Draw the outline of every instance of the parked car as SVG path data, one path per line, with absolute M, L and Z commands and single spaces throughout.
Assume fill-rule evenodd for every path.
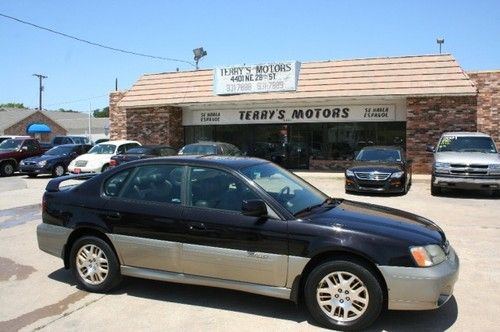
M 7 139 L 0 143 L 0 175 L 5 176 L 12 176 L 19 168 L 19 163 L 20 161 L 29 157 L 42 155 L 46 151 L 39 144 L 38 140 L 31 138 L 16 138 L 14 139 Z
M 38 245 L 41 250 L 63 259 L 65 268 L 69 268 L 77 282 L 83 289 L 94 292 L 106 292 L 118 285 L 123 275 L 142 278 L 226 288 L 296 301 L 302 297 L 315 320 L 328 327 L 343 330 L 357 330 L 370 325 L 384 308 L 399 310 L 421 310 L 438 308 L 450 298 L 458 276 L 459 260 L 441 228 L 428 219 L 396 209 L 329 197 L 300 178 L 272 163 L 261 159 L 218 156 L 207 156 L 180 156 L 139 160 L 121 165 L 99 175 L 84 175 L 54 179 L 48 183 L 43 199 L 42 223 L 37 228 Z M 64 180 L 89 178 L 81 184 L 60 190 L 59 186 Z
M 82 155 L 71 161 L 68 167 L 68 171 L 72 173 L 100 173 L 106 171 L 110 166 L 111 157 L 115 155 L 125 153 L 130 149 L 141 145 L 138 141 L 118 140 L 116 141 L 110 141 L 93 146 L 87 153 Z
M 346 193 L 350 192 L 381 193 L 407 193 L 412 181 L 412 165 L 411 160 L 406 159 L 404 150 L 400 147 L 382 146 L 370 146 L 362 149 L 356 156 L 352 164 L 345 172 L 345 189 Z
M 434 153 L 434 158 L 432 171 L 431 190 L 431 195 L 440 195 L 442 188 L 459 189 L 474 189 L 494 191 L 500 192 L 500 156 L 498 152 L 494 141 L 489 135 L 477 132 L 448 132 L 443 134 L 440 138 L 436 148 L 432 146 L 428 146 L 427 150 Z
M 31 138 L 31 136 L 23 136 L 7 135 L 3 135 L 1 136 L 0 137 L 0 143 L 8 139 L 24 139 Z
M 95 142 L 95 144 L 99 144 L 102 143 L 107 142 L 111 139 L 105 138 L 100 138 L 102 139 L 97 139 Z
M 110 164 L 111 167 L 114 167 L 124 163 L 139 159 L 143 159 L 155 157 L 177 155 L 177 150 L 169 146 L 161 145 L 149 145 L 137 147 L 130 149 L 125 153 L 116 155 L 111 157 Z
M 20 162 L 20 168 L 21 172 L 26 173 L 30 177 L 35 177 L 40 174 L 50 174 L 54 177 L 62 176 L 67 172 L 67 168 L 70 162 L 78 156 L 87 152 L 88 152 L 92 145 L 70 144 L 62 144 L 54 147 L 40 156 L 25 159 Z
M 235 146 L 231 144 L 222 142 L 217 142 L 203 141 L 201 142 L 189 144 L 185 146 L 179 151 L 178 155 L 208 155 L 213 154 L 218 155 L 241 156 L 242 154 L 240 150 Z
M 55 146 L 65 144 L 79 144 L 92 145 L 91 141 L 88 137 L 84 136 L 69 135 L 67 136 L 55 136 L 52 140 L 52 146 Z

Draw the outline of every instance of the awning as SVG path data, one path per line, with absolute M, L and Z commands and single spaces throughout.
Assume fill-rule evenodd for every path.
M 36 123 L 34 124 L 30 124 L 32 125 L 28 126 L 27 131 L 28 134 L 43 133 L 50 133 L 51 131 L 50 127 L 49 126 L 45 124 L 40 124 Z

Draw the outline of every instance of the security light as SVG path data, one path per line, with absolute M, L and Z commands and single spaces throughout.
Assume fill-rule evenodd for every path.
M 198 63 L 201 58 L 207 55 L 207 52 L 202 48 L 204 47 L 200 47 L 193 50 L 194 58 L 196 64 L 196 68 L 198 71 Z

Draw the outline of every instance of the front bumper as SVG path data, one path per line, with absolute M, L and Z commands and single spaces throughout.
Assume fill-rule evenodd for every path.
M 96 167 L 97 168 L 86 167 L 88 166 L 82 167 L 72 166 L 68 166 L 68 171 L 71 173 L 79 174 L 80 173 L 101 173 L 102 166 Z M 79 171 L 76 170 L 78 169 Z
M 433 185 L 439 187 L 445 188 L 468 189 L 475 190 L 496 189 L 500 189 L 500 178 L 498 177 L 489 179 L 487 178 L 477 178 L 457 177 L 443 176 L 435 175 L 433 178 Z
M 20 165 L 20 170 L 22 173 L 39 174 L 44 174 L 51 173 L 51 168 L 46 166 L 42 167 L 35 165 Z
M 393 310 L 424 310 L 435 309 L 446 303 L 451 296 L 453 292 L 454 285 L 457 280 L 459 273 L 459 259 L 454 250 L 450 246 L 450 252 L 447 259 L 443 262 L 435 266 L 426 268 L 387 266 L 378 266 L 386 282 L 388 290 L 388 309 Z
M 374 193 L 403 193 L 405 190 L 405 185 L 404 187 L 405 179 L 404 178 L 396 179 L 388 179 L 383 181 L 369 180 L 360 180 L 353 177 L 347 177 L 345 183 L 345 190 L 353 192 Z
M 64 248 L 70 234 L 72 230 L 68 228 L 44 223 L 42 223 L 37 226 L 37 237 L 39 249 L 45 252 L 57 257 L 62 258 L 64 257 Z

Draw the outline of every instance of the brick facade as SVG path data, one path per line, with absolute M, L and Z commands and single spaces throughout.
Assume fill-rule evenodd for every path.
M 114 92 L 110 93 L 109 106 L 109 116 L 110 138 L 112 140 L 127 139 L 126 113 L 125 109 L 117 107 L 118 102 L 125 96 L 125 92 L 119 91 Z
M 478 89 L 477 104 L 477 121 L 478 131 L 486 133 L 491 135 L 500 149 L 500 71 L 489 71 L 487 72 L 469 72 L 468 74 L 471 79 L 475 82 Z
M 50 142 L 53 137 L 60 135 L 67 135 L 67 130 L 62 127 L 54 121 L 40 112 L 35 112 L 20 121 L 9 127 L 4 130 L 5 135 L 28 135 L 27 130 L 28 126 L 32 124 L 37 123 L 45 124 L 50 127 L 51 131 L 50 133 L 44 133 L 35 135 L 31 134 L 30 135 L 35 137 L 44 142 Z
M 477 131 L 477 100 L 476 96 L 464 96 L 458 97 L 447 96 L 443 97 L 411 97 L 407 98 L 406 146 L 408 158 L 413 159 L 413 172 L 418 173 L 430 173 L 432 165 L 432 154 L 426 151 L 426 145 L 430 144 L 435 145 L 443 132 L 450 131 Z

